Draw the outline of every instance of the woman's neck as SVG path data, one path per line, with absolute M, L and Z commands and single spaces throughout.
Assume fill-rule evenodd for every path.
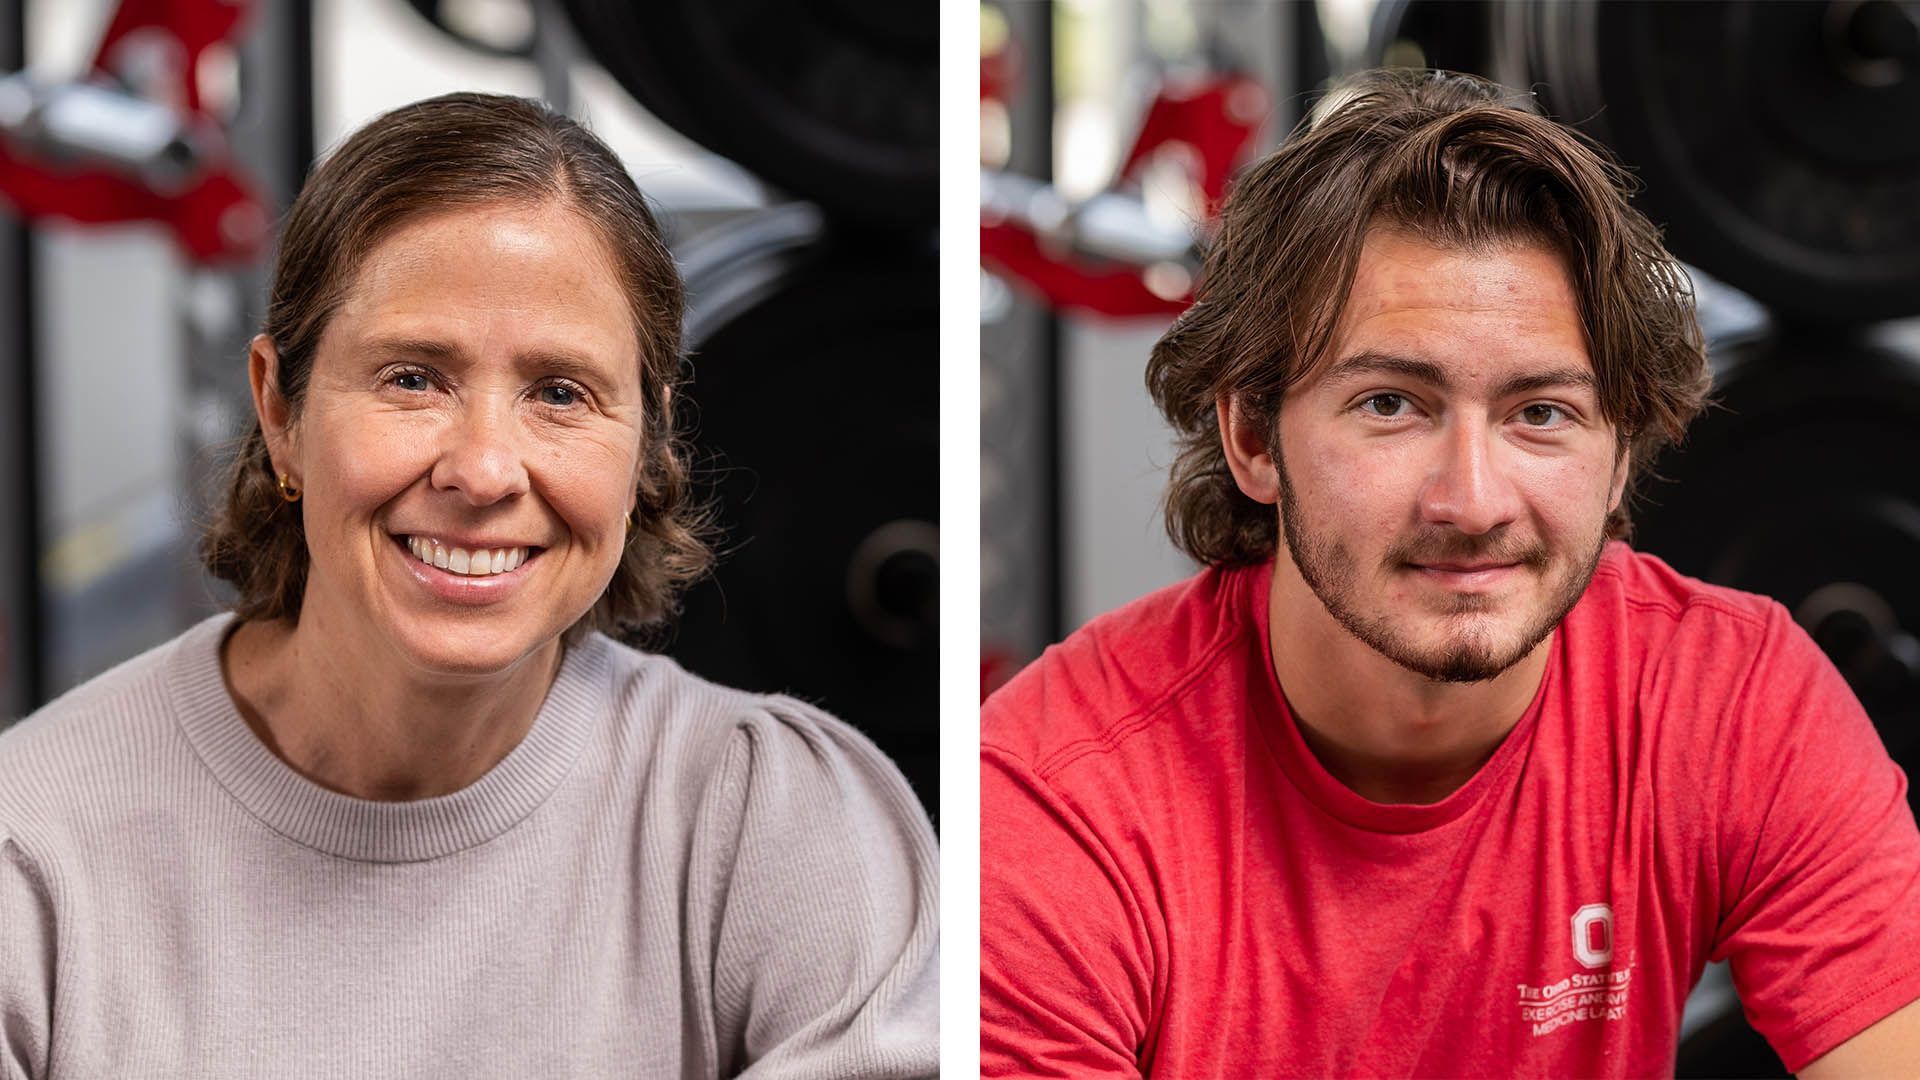
M 369 800 L 408 801 L 449 794 L 472 784 L 512 751 L 527 734 L 561 665 L 561 642 L 553 640 L 506 671 L 483 677 L 451 677 L 413 671 L 377 653 L 377 644 L 360 635 L 330 631 L 315 614 L 292 626 L 283 620 L 240 623 L 222 646 L 222 666 L 230 696 L 253 731 L 273 753 L 306 778 L 333 791 Z

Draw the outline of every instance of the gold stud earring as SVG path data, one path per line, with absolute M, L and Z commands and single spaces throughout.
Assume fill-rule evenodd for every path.
M 630 538 L 633 533 L 634 529 L 634 521 L 631 510 L 625 514 L 625 527 L 626 533 Z
M 281 497 L 285 502 L 291 503 L 299 501 L 302 496 L 302 490 L 291 482 L 289 474 L 281 473 L 278 477 L 276 486 Z

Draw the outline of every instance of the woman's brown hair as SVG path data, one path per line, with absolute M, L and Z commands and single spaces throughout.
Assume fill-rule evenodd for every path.
M 1679 439 L 1704 402 L 1710 377 L 1688 277 L 1662 246 L 1657 228 L 1629 204 L 1631 180 L 1602 147 L 1533 111 L 1530 98 L 1474 77 L 1434 72 L 1369 72 L 1330 94 L 1282 147 L 1252 167 L 1233 187 L 1205 263 L 1197 300 L 1155 345 L 1147 369 L 1148 390 L 1177 433 L 1178 449 L 1165 500 L 1168 532 L 1177 546 L 1202 563 L 1248 564 L 1273 557 L 1280 532 L 1275 510 L 1239 492 L 1220 445 L 1215 402 L 1226 396 L 1271 431 L 1283 395 L 1313 369 L 1331 343 L 1367 234 L 1379 226 L 1405 230 L 1436 246 L 1475 249 L 1513 242 L 1542 244 L 1563 254 L 1578 297 L 1602 412 L 1620 434 L 1622 452 L 1631 453 L 1628 491 L 1661 448 Z M 1606 522 L 1609 537 L 1631 532 L 1627 498 Z
M 289 212 L 280 240 L 263 331 L 278 349 L 277 387 L 297 420 L 322 334 L 371 250 L 398 227 L 418 218 L 455 209 L 502 203 L 563 203 L 594 227 L 611 253 L 631 305 L 641 364 L 643 446 L 633 535 L 604 595 L 574 629 L 631 630 L 661 622 L 675 611 L 678 592 L 710 566 L 709 514 L 690 496 L 687 449 L 673 421 L 682 371 L 683 288 L 678 270 L 644 198 L 613 151 L 580 125 L 531 101 L 506 96 L 454 93 L 401 107 L 359 129 L 314 169 Z M 237 589 L 235 609 L 240 619 L 299 619 L 309 563 L 300 512 L 282 500 L 257 418 L 230 470 L 226 501 L 201 539 L 205 568 Z

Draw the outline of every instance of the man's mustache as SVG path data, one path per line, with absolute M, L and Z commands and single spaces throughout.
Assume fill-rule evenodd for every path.
M 1387 559 L 1392 564 L 1478 564 L 1485 563 L 1518 564 L 1538 569 L 1544 567 L 1551 559 L 1545 547 L 1535 544 L 1517 544 L 1504 537 L 1490 536 L 1476 537 L 1458 533 L 1417 536 L 1388 550 Z

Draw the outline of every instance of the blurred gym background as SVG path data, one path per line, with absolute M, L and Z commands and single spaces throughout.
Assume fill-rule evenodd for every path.
M 1143 388 L 1149 347 L 1189 300 L 1200 246 L 1233 170 L 1276 146 L 1331 78 L 1375 66 L 1444 67 L 1536 90 L 1545 110 L 1608 143 L 1645 185 L 1637 200 L 1693 274 L 1721 403 L 1659 464 L 1633 543 L 1706 580 L 1770 595 L 1784 603 L 1837 663 L 1911 779 L 1920 760 L 1920 598 L 1920 176 L 1920 4 L 1910 0 L 1770 0 L 1705 4 L 1497 0 L 988 0 L 982 3 L 981 578 L 983 694 L 1090 617 L 1195 571 L 1165 538 L 1158 507 L 1173 440 Z M 1687 1004 L 1678 1064 L 1681 1076 L 1786 1076 L 1779 1061 L 1743 1020 L 1724 966 L 1714 965 Z
M 717 682 L 808 697 L 860 727 L 900 764 L 929 810 L 937 806 L 936 700 L 937 366 L 935 257 L 937 24 L 935 6 L 847 0 L 805 5 L 737 0 L 0 0 L 0 726 L 213 612 L 223 593 L 199 571 L 192 549 L 228 445 L 252 419 L 244 357 L 263 310 L 273 233 L 315 155 L 385 109 L 454 89 L 535 96 L 585 121 L 621 155 L 660 212 L 690 287 L 688 326 L 702 483 L 721 501 L 728 550 L 716 577 L 690 592 L 677 631 L 657 646 Z

